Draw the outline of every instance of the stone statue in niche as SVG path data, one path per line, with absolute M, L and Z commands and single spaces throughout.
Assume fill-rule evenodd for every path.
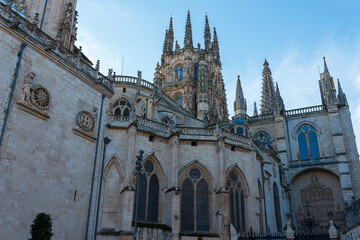
M 129 118 L 130 122 L 132 122 L 136 120 L 136 114 L 135 107 L 136 106 L 132 105 L 130 111 L 130 120 Z
M 34 79 L 36 76 L 36 74 L 32 72 L 26 75 L 22 89 L 22 96 L 21 101 L 30 104 L 31 102 L 31 92 L 33 91 L 34 87 Z

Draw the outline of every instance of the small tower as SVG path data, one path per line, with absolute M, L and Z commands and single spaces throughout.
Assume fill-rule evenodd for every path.
M 155 69 L 154 78 L 154 84 L 157 88 L 161 89 L 162 85 L 161 80 L 161 76 L 160 69 L 161 71 L 160 67 L 159 62 L 158 62 Z
M 254 109 L 253 116 L 258 116 L 258 113 L 256 101 L 254 101 Z
M 319 86 L 320 88 L 321 96 L 322 100 L 322 104 L 327 106 L 337 104 L 336 90 L 335 87 L 333 79 L 333 77 L 331 77 L 326 63 L 325 57 L 323 57 L 324 61 L 324 72 L 320 74 Z
M 264 66 L 262 74 L 263 75 L 262 84 L 262 89 L 261 110 L 261 114 L 270 114 L 274 113 L 275 109 L 275 103 L 276 105 L 275 98 L 275 92 L 274 87 L 271 70 L 270 71 L 269 64 L 265 58 L 265 61 L 263 65 Z
M 212 45 L 212 49 L 214 53 L 216 58 L 216 62 L 220 64 L 220 58 L 219 47 L 217 35 L 216 29 L 214 26 L 214 37 Z
M 246 100 L 244 97 L 242 88 L 240 80 L 240 76 L 238 75 L 236 91 L 236 94 L 234 104 L 234 108 L 235 116 L 241 115 L 242 114 L 246 114 L 247 109 Z

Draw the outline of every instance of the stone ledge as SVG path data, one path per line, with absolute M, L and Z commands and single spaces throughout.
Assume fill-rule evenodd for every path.
M 96 137 L 93 135 L 94 134 L 83 130 L 79 128 L 74 128 L 72 129 L 74 133 L 74 134 L 79 136 L 83 138 L 92 142 L 95 142 L 96 141 Z
M 35 107 L 30 105 L 23 102 L 19 102 L 19 101 L 15 103 L 18 105 L 18 108 L 24 111 L 45 121 L 49 119 L 51 117 L 43 110 L 41 110 Z

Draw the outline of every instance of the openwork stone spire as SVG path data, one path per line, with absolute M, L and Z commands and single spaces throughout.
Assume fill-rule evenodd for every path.
M 236 91 L 236 94 L 234 104 L 234 109 L 235 115 L 244 114 L 246 114 L 247 108 L 246 104 L 246 100 L 244 97 L 242 87 L 241 88 L 240 76 L 238 75 Z
M 212 48 L 216 57 L 216 59 L 218 62 L 219 64 L 220 62 L 220 58 L 219 47 L 217 35 L 216 29 L 214 26 L 214 37 L 213 41 Z
M 174 38 L 173 24 L 172 17 L 170 19 L 169 29 L 168 31 L 167 48 L 168 54 L 171 54 L 173 52 Z
M 163 65 L 165 55 L 167 55 L 167 50 L 168 42 L 167 38 L 168 40 L 168 30 L 166 30 L 165 37 L 163 45 L 163 52 L 161 57 L 161 61 Z
M 190 15 L 190 11 L 188 11 L 187 19 L 186 24 L 185 32 L 184 43 L 184 49 L 193 49 L 192 31 L 191 24 Z
M 280 91 L 278 85 L 278 83 L 276 83 L 276 89 L 275 93 L 276 99 L 275 98 L 276 102 L 276 114 L 280 114 L 285 108 L 283 100 L 281 96 Z
M 347 99 L 345 94 L 342 89 L 339 79 L 337 79 L 338 87 L 338 104 L 341 105 L 348 105 Z
M 262 74 L 263 75 L 262 88 L 261 110 L 261 114 L 267 114 L 274 113 L 275 107 L 275 94 L 274 87 L 271 70 L 270 71 L 269 64 L 265 58 L 265 61 L 263 65 L 264 66 Z
M 211 40 L 211 35 L 208 19 L 207 14 L 205 17 L 205 22 L 204 37 L 205 51 L 209 51 L 210 50 Z
M 331 77 L 326 63 L 325 57 L 323 57 L 324 61 L 324 72 L 320 74 L 320 77 L 319 84 L 322 100 L 323 105 L 332 105 L 337 104 L 336 90 L 335 87 L 333 79 L 333 77 Z

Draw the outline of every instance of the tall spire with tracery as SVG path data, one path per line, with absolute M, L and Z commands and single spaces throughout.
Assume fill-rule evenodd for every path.
M 185 32 L 184 43 L 184 49 L 193 49 L 192 31 L 191 24 L 190 15 L 190 11 L 188 11 L 187 19 L 186 24 Z
M 323 105 L 332 105 L 337 104 L 336 90 L 335 87 L 333 79 L 330 74 L 326 63 L 325 57 L 323 57 L 324 61 L 324 72 L 320 74 L 319 86 L 320 88 L 321 96 Z
M 208 19 L 207 14 L 205 17 L 205 24 L 204 35 L 204 39 L 205 51 L 209 51 L 210 50 L 211 40 L 211 35 Z
M 274 87 L 271 70 L 270 71 L 269 64 L 265 58 L 265 61 L 263 65 L 264 66 L 262 74 L 263 75 L 262 88 L 261 111 L 261 114 L 269 114 L 274 113 L 275 107 L 275 92 Z

